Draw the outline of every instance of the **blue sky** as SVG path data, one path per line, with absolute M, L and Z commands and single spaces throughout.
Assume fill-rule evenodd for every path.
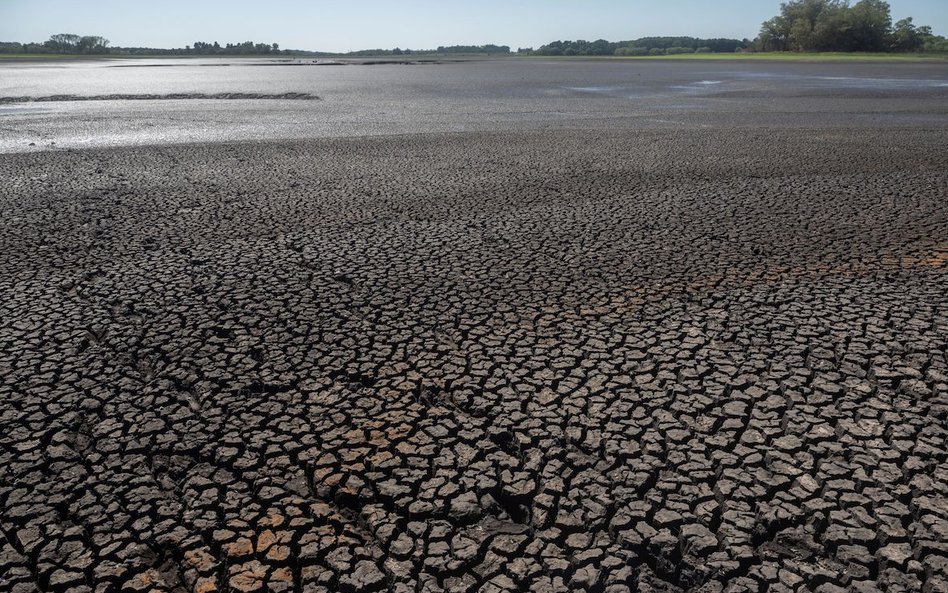
M 651 35 L 689 35 L 703 37 L 754 38 L 762 21 L 778 13 L 780 0 L 570 0 L 363 0 L 356 2 L 313 0 L 156 0 L 145 2 L 124 0 L 0 0 L 0 41 L 42 41 L 59 32 L 105 36 L 118 46 L 184 47 L 197 40 L 227 42 L 253 41 L 279 44 L 284 48 L 337 51 L 382 47 L 431 48 L 439 45 L 496 43 L 520 47 L 537 46 L 556 39 L 621 40 Z M 917 24 L 930 24 L 938 34 L 948 34 L 948 0 L 890 0 L 894 20 L 913 15 Z

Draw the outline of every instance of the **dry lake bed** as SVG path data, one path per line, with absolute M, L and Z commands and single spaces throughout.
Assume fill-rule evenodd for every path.
M 513 59 L 438 63 L 334 66 L 190 60 L 0 63 L 0 590 L 11 593 L 137 591 L 463 591 L 948 592 L 948 63 L 781 63 Z

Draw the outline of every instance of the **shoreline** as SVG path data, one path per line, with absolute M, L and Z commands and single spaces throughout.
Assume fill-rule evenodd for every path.
M 310 60 L 337 61 L 356 63 L 368 61 L 374 63 L 395 63 L 437 61 L 515 60 L 557 59 L 574 61 L 581 60 L 681 61 L 762 61 L 810 63 L 821 62 L 948 62 L 948 54 L 936 53 L 911 53 L 815 52 L 742 52 L 738 53 L 680 54 L 653 56 L 556 56 L 552 55 L 420 54 L 416 56 L 394 56 L 383 54 L 376 56 L 349 56 L 342 54 L 311 56 L 221 55 L 117 55 L 113 54 L 93 55 L 59 55 L 37 54 L 22 56 L 14 54 L 0 54 L 0 63 L 30 62 L 134 60 L 146 59 L 157 60 L 183 59 L 188 60 L 252 60 L 281 62 Z

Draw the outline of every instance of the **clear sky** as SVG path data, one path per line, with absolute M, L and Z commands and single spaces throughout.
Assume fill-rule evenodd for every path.
M 154 0 L 143 2 L 128 0 L 0 0 L 0 41 L 43 41 L 56 32 L 106 36 L 113 46 L 182 47 L 199 41 L 280 43 L 281 48 L 332 51 L 396 47 L 418 49 L 433 48 L 440 45 L 492 43 L 516 47 L 535 47 L 556 39 L 623 40 L 652 35 L 688 35 L 700 37 L 754 38 L 762 21 L 778 13 L 780 0 L 362 0 L 354 2 L 335 0 Z M 894 20 L 913 15 L 917 25 L 931 25 L 937 34 L 948 34 L 948 0 L 890 0 Z

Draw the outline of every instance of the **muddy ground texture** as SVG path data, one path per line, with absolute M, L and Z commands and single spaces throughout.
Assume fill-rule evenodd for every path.
M 0 156 L 0 590 L 13 593 L 44 591 L 647 591 L 948 592 L 948 358 L 948 153 L 943 130 L 757 129 L 745 130 L 502 133 L 56 152 Z

